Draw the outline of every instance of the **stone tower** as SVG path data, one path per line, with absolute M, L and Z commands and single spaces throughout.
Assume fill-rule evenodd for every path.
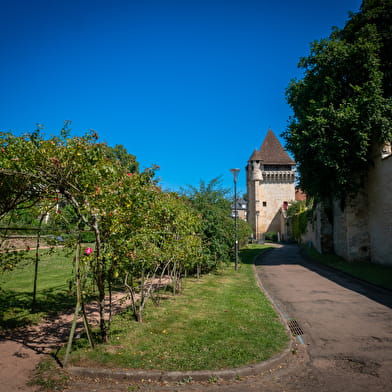
M 266 137 L 260 149 L 254 151 L 248 162 L 246 169 L 247 175 L 248 213 L 248 221 L 253 227 L 255 239 L 261 240 L 266 232 L 270 232 L 279 233 L 280 238 L 285 238 L 287 231 L 285 221 L 285 212 L 287 208 L 288 202 L 295 200 L 295 163 L 286 152 L 272 130 L 268 130 Z

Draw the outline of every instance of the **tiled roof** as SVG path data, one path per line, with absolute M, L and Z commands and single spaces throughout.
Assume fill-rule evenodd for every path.
M 271 129 L 268 131 L 263 143 L 259 151 L 256 150 L 253 154 L 251 160 L 254 160 L 253 156 L 261 157 L 257 160 L 262 160 L 264 164 L 270 164 L 295 165 L 295 163 L 289 156 Z
M 262 159 L 261 155 L 259 150 L 254 150 L 254 152 L 253 153 L 249 159 L 249 161 L 261 161 Z

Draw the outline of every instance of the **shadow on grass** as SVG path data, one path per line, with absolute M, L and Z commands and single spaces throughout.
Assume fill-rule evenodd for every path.
M 25 326 L 33 323 L 38 320 L 37 314 L 42 313 L 52 313 L 73 307 L 75 304 L 75 299 L 73 294 L 67 291 L 59 291 L 58 287 L 49 289 L 41 290 L 37 296 L 35 308 L 36 315 L 31 313 L 32 299 L 32 292 L 23 292 L 21 293 L 9 290 L 0 290 L 0 329 L 11 329 Z
M 272 246 L 264 245 L 249 245 L 248 247 L 240 250 L 239 255 L 240 259 L 243 264 L 254 264 L 255 259 L 259 254 L 264 252 L 270 249 L 272 249 Z
M 334 254 L 320 254 L 315 248 L 303 247 L 302 246 L 301 251 L 302 256 L 308 261 L 313 262 L 320 263 L 348 274 L 382 287 L 389 290 L 392 290 L 392 267 L 388 265 L 384 265 L 368 262 L 349 262 Z

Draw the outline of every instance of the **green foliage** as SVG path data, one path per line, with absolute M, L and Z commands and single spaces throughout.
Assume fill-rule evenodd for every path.
M 241 219 L 238 219 L 238 235 L 239 247 L 245 247 L 248 243 L 252 233 L 252 228 L 249 223 Z
M 308 220 L 307 219 L 307 213 L 306 211 L 302 211 L 292 216 L 292 223 L 293 235 L 296 240 L 300 241 L 303 234 L 305 234 Z
M 128 153 L 124 146 L 120 145 L 115 145 L 114 147 L 106 146 L 106 154 L 108 158 L 114 161 L 118 160 L 121 164 L 128 172 L 133 173 L 139 173 L 139 164 L 136 160 L 136 157 L 133 155 Z
M 59 136 L 45 139 L 39 130 L 30 134 L 19 137 L 9 134 L 2 134 L 0 140 L 3 152 L 0 158 L 1 175 L 5 178 L 20 176 L 28 180 L 27 198 L 30 188 L 39 190 L 34 196 L 35 211 L 25 205 L 20 215 L 15 218 L 19 223 L 27 221 L 22 215 L 26 214 L 32 218 L 50 214 L 50 225 L 54 230 L 65 231 L 66 245 L 75 248 L 79 242 L 94 242 L 93 251 L 81 256 L 80 267 L 74 270 L 82 287 L 88 276 L 94 282 L 99 304 L 101 333 L 104 340 L 107 334 L 107 325 L 103 314 L 105 293 L 120 282 L 128 289 L 133 300 L 133 310 L 140 320 L 145 301 L 151 293 L 151 279 L 164 274 L 171 276 L 176 291 L 179 287 L 183 276 L 195 270 L 198 265 L 199 272 L 209 261 L 202 253 L 202 243 L 199 235 L 200 227 L 200 218 L 191 205 L 184 199 L 175 194 L 164 193 L 156 184 L 154 178 L 156 166 L 140 173 L 134 156 L 127 153 L 122 146 L 111 147 L 99 142 L 97 133 L 91 132 L 81 137 L 70 137 L 68 128 L 64 127 Z M 8 207 L 13 211 L 15 202 Z
M 287 216 L 290 217 L 291 217 L 306 210 L 306 208 L 307 202 L 303 200 L 296 200 L 298 201 L 290 202 L 290 203 L 287 210 Z
M 231 202 L 227 197 L 229 190 L 220 188 L 220 178 L 215 178 L 207 184 L 202 180 L 198 188 L 190 186 L 183 192 L 199 215 L 201 219 L 201 232 L 204 254 L 210 262 L 210 268 L 214 268 L 218 264 L 223 261 L 227 262 L 233 260 L 235 237 L 235 228 L 233 218 L 231 218 Z M 251 232 L 249 225 L 239 219 L 238 222 L 238 228 L 239 244 L 245 244 Z
M 287 212 L 287 217 L 291 220 L 293 235 L 296 240 L 300 242 L 301 240 L 301 236 L 306 233 L 307 224 L 312 214 L 312 210 L 313 202 L 310 198 L 306 201 L 302 201 L 302 200 L 291 202 L 288 207 Z
M 264 239 L 267 241 L 276 241 L 278 240 L 278 236 L 276 232 L 266 232 L 264 235 Z
M 286 146 L 293 154 L 297 162 L 300 175 L 300 186 L 308 195 L 320 200 L 328 201 L 333 197 L 343 200 L 348 196 L 356 193 L 371 163 L 371 151 L 373 146 L 392 139 L 392 100 L 385 87 L 390 83 L 387 75 L 382 72 L 385 68 L 385 58 L 380 54 L 386 51 L 386 42 L 390 42 L 392 34 L 381 27 L 383 38 L 376 24 L 362 23 L 372 8 L 381 5 L 382 1 L 366 1 L 366 11 L 352 19 L 342 31 L 335 30 L 328 39 L 312 42 L 310 56 L 301 59 L 299 65 L 304 71 L 304 79 L 291 81 L 287 91 L 287 99 L 294 112 L 294 117 L 283 135 L 286 140 Z M 390 1 L 386 1 L 386 6 L 390 15 Z M 376 23 L 381 20 L 375 17 L 371 23 Z
M 363 0 L 360 12 L 352 15 L 345 27 L 340 33 L 342 38 L 349 42 L 355 41 L 363 28 L 364 28 L 368 25 L 372 25 L 376 29 L 381 45 L 379 53 L 380 61 L 380 69 L 383 75 L 383 85 L 384 97 L 392 97 L 392 36 L 391 32 L 392 18 L 392 0 Z
M 81 235 L 80 239 L 81 243 L 93 243 L 95 240 L 95 236 L 93 232 L 91 231 L 84 231 L 80 233 Z

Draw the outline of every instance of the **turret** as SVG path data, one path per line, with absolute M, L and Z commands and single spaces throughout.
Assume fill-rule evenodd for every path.
M 261 157 L 260 156 L 260 151 L 256 150 L 255 150 L 249 160 L 248 168 L 250 168 L 250 180 L 253 181 L 261 181 L 263 180 L 262 171 L 263 170 Z

